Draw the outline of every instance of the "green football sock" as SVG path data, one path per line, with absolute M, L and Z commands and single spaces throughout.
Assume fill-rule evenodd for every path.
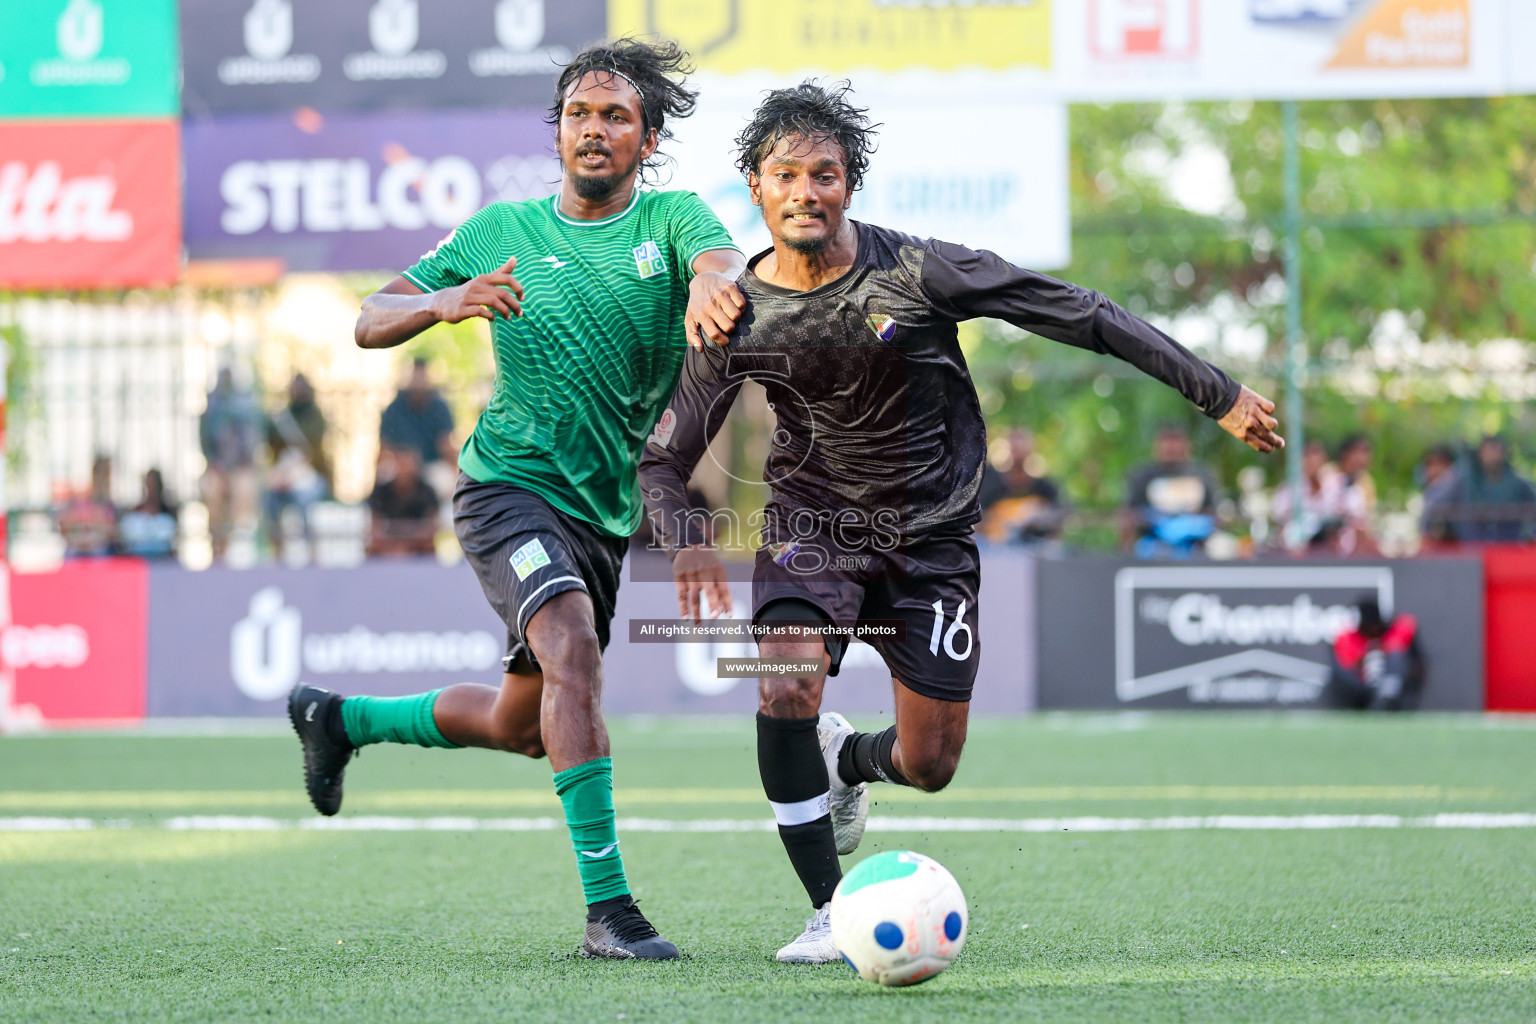
M 435 724 L 432 711 L 440 690 L 404 697 L 359 696 L 346 698 L 341 705 L 342 720 L 348 739 L 357 747 L 380 742 L 390 742 L 431 747 L 456 748 L 460 746 L 445 739 Z
M 601 757 L 553 775 L 556 791 L 563 804 L 587 904 L 591 904 L 629 894 L 617 837 L 612 794 L 613 790 L 611 757 Z

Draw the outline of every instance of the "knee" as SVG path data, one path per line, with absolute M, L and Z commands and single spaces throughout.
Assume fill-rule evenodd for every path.
M 496 748 L 505 752 L 521 754 L 534 759 L 544 758 L 546 753 L 539 724 L 535 722 L 527 726 L 499 726 L 493 734 L 492 740 Z
M 937 792 L 947 787 L 955 775 L 959 761 L 959 752 L 942 751 L 936 754 L 910 759 L 902 757 L 902 771 L 914 787 L 924 792 Z
M 593 627 L 589 623 L 574 622 L 559 632 L 534 652 L 545 677 L 545 685 L 561 686 L 589 679 L 601 667 L 602 655 L 600 641 Z
M 820 686 L 818 680 L 798 678 L 774 677 L 762 679 L 759 689 L 760 700 L 759 711 L 770 718 L 806 718 L 818 714 L 820 702 Z

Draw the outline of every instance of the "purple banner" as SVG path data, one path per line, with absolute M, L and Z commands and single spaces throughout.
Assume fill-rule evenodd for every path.
M 353 569 L 186 570 L 155 565 L 150 572 L 148 715 L 153 716 L 279 716 L 288 690 L 300 679 L 347 694 L 403 695 L 465 681 L 499 685 L 506 630 L 486 602 L 471 569 L 423 562 L 370 562 Z M 718 678 L 717 658 L 756 655 L 755 646 L 732 643 L 631 642 L 629 620 L 663 618 L 676 613 L 675 591 L 670 583 L 624 583 L 605 660 L 604 707 L 612 713 L 752 713 L 757 705 L 754 680 Z M 984 558 L 980 610 L 981 667 L 972 708 L 978 712 L 1027 711 L 1035 707 L 1034 561 L 1006 553 Z M 826 707 L 849 712 L 889 712 L 892 705 L 891 675 L 872 648 L 855 643 L 846 655 L 840 675 L 826 682 Z M 749 607 L 750 584 L 736 584 L 732 592 L 739 608 Z
M 553 194 L 560 177 L 550 129 L 539 110 L 401 114 L 326 114 L 306 109 L 284 116 L 234 116 L 186 121 L 184 132 L 187 249 L 193 259 L 282 258 L 290 270 L 403 270 L 470 215 L 495 200 L 515 201 Z

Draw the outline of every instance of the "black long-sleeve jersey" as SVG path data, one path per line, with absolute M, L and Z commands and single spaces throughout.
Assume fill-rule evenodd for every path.
M 986 428 L 957 336 L 957 322 L 978 317 L 995 317 L 1056 341 L 1120 358 L 1177 389 L 1209 416 L 1220 418 L 1235 403 L 1240 385 L 1157 329 L 1096 292 L 1013 266 L 992 253 L 855 222 L 859 247 L 851 269 L 839 279 L 809 291 L 793 291 L 764 282 L 753 271 L 766 252 L 754 257 L 738 283 L 748 303 L 727 345 L 689 351 L 676 393 L 645 448 L 639 471 L 642 490 L 656 537 L 667 550 L 704 541 L 702 517 L 688 515 L 687 482 L 746 379 L 762 384 L 778 421 L 763 474 L 780 512 L 808 511 L 846 531 L 869 529 L 908 538 L 977 521 L 977 497 L 986 450 Z

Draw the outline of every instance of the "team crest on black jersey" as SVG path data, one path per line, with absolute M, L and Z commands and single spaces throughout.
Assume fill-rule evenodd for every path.
M 866 317 L 866 323 L 881 342 L 890 342 L 894 336 L 897 324 L 889 315 L 875 313 Z

